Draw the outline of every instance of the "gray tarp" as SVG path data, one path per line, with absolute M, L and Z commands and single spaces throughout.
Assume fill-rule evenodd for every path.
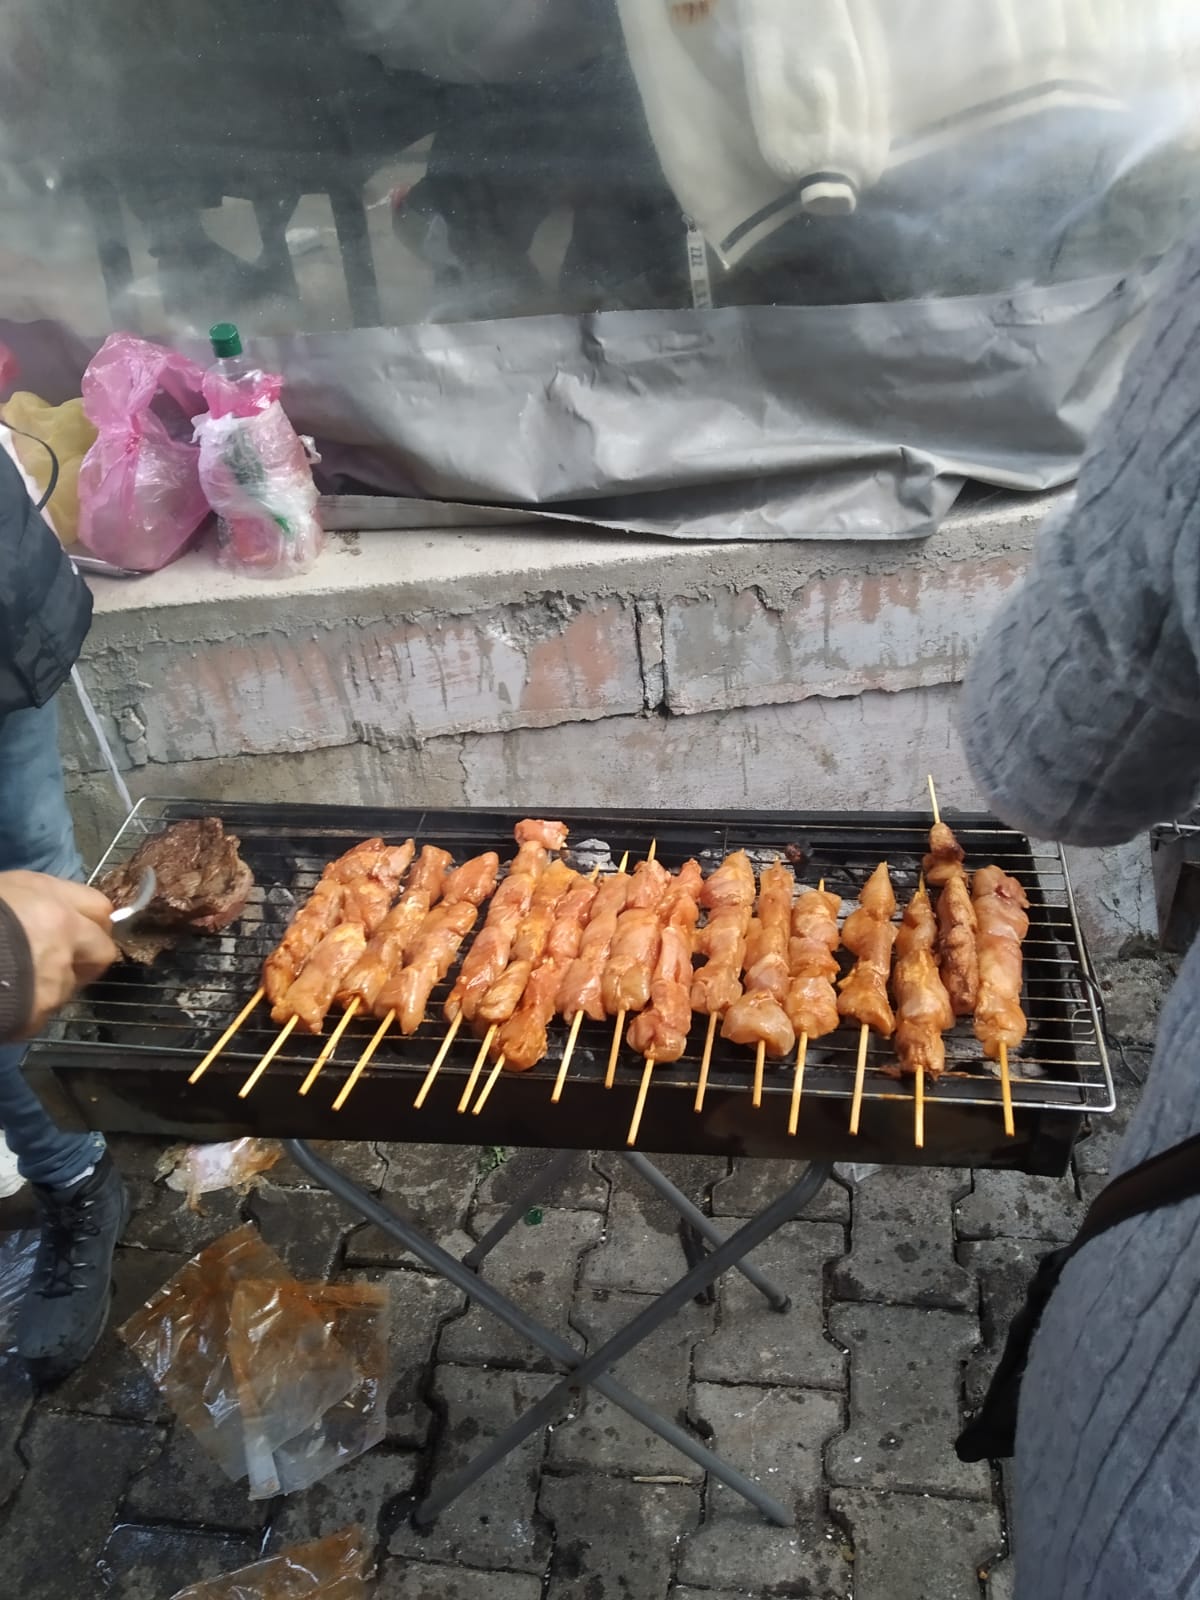
M 1140 312 L 1166 268 L 1133 275 L 990 296 L 846 307 L 762 307 L 545 317 L 258 340 L 256 350 L 288 374 L 288 410 L 321 444 L 324 472 L 343 491 L 358 485 L 427 503 L 405 507 L 409 524 L 439 522 L 443 502 L 558 512 L 615 528 L 694 538 L 906 538 L 931 532 L 968 478 L 1009 489 L 1046 490 L 1073 478 L 1084 441 L 1110 399 Z

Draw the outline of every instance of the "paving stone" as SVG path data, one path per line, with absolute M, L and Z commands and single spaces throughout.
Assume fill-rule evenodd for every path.
M 683 1275 L 688 1265 L 680 1237 L 680 1218 L 672 1208 L 647 1189 L 615 1188 L 609 1207 L 607 1226 L 600 1245 L 584 1259 L 582 1281 L 585 1287 L 636 1293 L 659 1293 Z
M 716 1331 L 699 1345 L 694 1359 L 697 1380 L 733 1383 L 801 1384 L 819 1387 L 843 1387 L 845 1380 L 845 1356 L 826 1336 L 823 1309 L 823 1273 L 825 1262 L 839 1255 L 844 1247 L 844 1229 L 838 1224 L 801 1222 L 786 1224 L 752 1254 L 751 1260 L 792 1298 L 791 1308 L 783 1313 L 772 1310 L 760 1293 L 739 1272 L 731 1271 L 720 1280 L 718 1325 Z
M 269 1555 L 290 1545 L 326 1536 L 355 1523 L 363 1525 L 370 1543 L 376 1542 L 381 1527 L 395 1524 L 395 1503 L 410 1493 L 416 1478 L 420 1458 L 413 1452 L 402 1452 L 381 1445 L 350 1461 L 306 1490 L 286 1496 L 272 1522 Z
M 693 1155 L 648 1152 L 648 1157 L 663 1175 L 705 1212 L 710 1211 L 709 1198 L 716 1184 L 729 1175 L 731 1163 L 727 1158 Z M 616 1191 L 632 1188 L 639 1193 L 651 1192 L 644 1178 L 637 1174 L 617 1152 L 601 1151 L 595 1154 L 595 1167 L 608 1178 Z
M 480 1152 L 479 1147 L 391 1142 L 378 1146 L 389 1162 L 382 1193 L 385 1201 L 398 1209 L 427 1233 L 442 1233 L 454 1229 L 465 1229 L 467 1216 L 480 1174 Z
M 962 1200 L 956 1208 L 956 1226 L 959 1239 L 1024 1238 L 1068 1240 L 1075 1234 L 1084 1212 L 1070 1179 L 1039 1177 L 1005 1171 L 980 1171 L 974 1175 L 974 1192 Z
M 878 1494 L 838 1490 L 831 1496 L 831 1509 L 848 1524 L 854 1543 L 854 1591 L 856 1600 L 979 1600 L 979 1572 L 1001 1546 L 1000 1518 L 994 1506 L 922 1495 Z
M 188 1428 L 176 1423 L 159 1453 L 131 1483 L 124 1511 L 136 1522 L 158 1522 L 240 1532 L 253 1532 L 262 1528 L 266 1520 L 267 1503 L 250 1501 L 246 1482 L 234 1483 L 203 1452 Z
M 675 1585 L 669 1591 L 667 1600 L 748 1600 L 747 1590 L 720 1590 L 702 1589 Z
M 16 1491 L 25 1474 L 25 1465 L 18 1451 L 17 1446 L 33 1401 L 32 1386 L 23 1364 L 14 1354 L 0 1354 L 0 1506 L 4 1505 Z
M 557 1468 L 582 1468 L 633 1475 L 669 1474 L 700 1478 L 703 1474 L 686 1456 L 592 1389 L 587 1391 L 578 1415 L 553 1430 L 548 1461 Z M 621 1360 L 616 1370 L 619 1379 L 667 1419 L 685 1426 L 693 1347 L 713 1326 L 716 1310 L 691 1303 Z M 648 1298 L 593 1291 L 581 1294 L 571 1318 L 591 1351 L 610 1338 L 649 1303 Z
M 374 1594 L 374 1600 L 541 1600 L 542 1580 L 539 1576 L 497 1571 L 484 1571 L 422 1563 L 402 1563 L 388 1562 Z
M 585 1473 L 562 1478 L 544 1477 L 538 1506 L 557 1533 L 545 1600 L 664 1600 L 679 1539 L 697 1525 L 700 1512 L 699 1491 L 681 1486 L 647 1485 Z
M 603 1219 L 593 1212 L 544 1210 L 540 1224 L 518 1223 L 486 1259 L 480 1273 L 531 1316 L 578 1347 L 581 1341 L 570 1326 L 570 1311 L 581 1252 L 600 1238 Z M 558 1364 L 482 1307 L 471 1305 L 463 1317 L 444 1328 L 438 1347 L 438 1360 L 457 1363 L 521 1366 L 534 1370 L 558 1371 Z M 481 1213 L 476 1222 L 482 1234 L 497 1219 L 500 1213 Z
M 832 1445 L 826 1459 L 831 1482 L 848 1487 L 989 1496 L 990 1482 L 986 1463 L 959 1463 L 952 1446 L 960 1426 L 958 1396 L 960 1363 L 979 1340 L 976 1319 L 941 1311 L 902 1306 L 836 1305 L 830 1313 L 830 1332 L 850 1350 L 850 1423 L 847 1433 Z
M 855 1186 L 851 1250 L 832 1272 L 833 1295 L 841 1299 L 963 1309 L 973 1308 L 977 1291 L 971 1276 L 954 1258 L 953 1203 L 970 1185 L 966 1174 L 928 1168 L 884 1169 Z
M 120 1246 L 114 1255 L 114 1298 L 109 1324 L 101 1340 L 86 1362 L 45 1398 L 41 1405 L 48 1410 L 75 1412 L 139 1421 L 165 1420 L 171 1415 L 165 1401 L 140 1363 L 118 1337 L 116 1329 L 167 1282 L 185 1264 L 182 1256 Z
M 970 1356 L 965 1368 L 964 1385 L 966 1402 L 972 1409 L 981 1403 L 1004 1344 L 1011 1321 L 1023 1304 L 1028 1286 L 1042 1256 L 1056 1247 L 1049 1241 L 1022 1240 L 964 1243 L 957 1248 L 960 1260 L 977 1277 L 980 1290 L 980 1317 L 981 1347 Z
M 780 1528 L 766 1523 L 759 1512 L 723 1484 L 709 1481 L 706 1522 L 686 1540 L 677 1574 L 681 1583 L 760 1595 L 769 1592 L 796 1592 L 833 1600 L 849 1592 L 849 1574 L 835 1530 L 827 1526 L 820 1511 L 822 1450 L 842 1423 L 842 1403 L 832 1395 L 795 1389 L 697 1385 L 692 1400 L 693 1417 L 711 1431 L 710 1446 L 796 1513 L 796 1527 Z
M 123 1176 L 128 1180 L 133 1179 L 155 1180 L 159 1161 L 165 1151 L 180 1142 L 158 1136 L 116 1134 L 105 1137 L 109 1153 Z
M 157 1430 L 99 1418 L 47 1414 L 35 1416 L 21 1444 L 30 1466 L 14 1501 L 3 1539 L 4 1592 L 25 1600 L 74 1600 L 96 1592 L 95 1568 L 128 1483 L 159 1445 Z M 64 1517 L 69 1518 L 69 1537 L 64 1537 Z
M 1076 1143 L 1073 1154 L 1073 1161 L 1077 1174 L 1107 1174 L 1117 1150 L 1124 1138 L 1132 1107 L 1119 1101 L 1113 1113 L 1089 1117 L 1090 1132 Z
M 712 1208 L 714 1217 L 733 1217 L 748 1218 L 760 1212 L 786 1188 L 802 1177 L 809 1163 L 774 1161 L 739 1158 L 734 1161 L 732 1174 L 718 1181 L 713 1189 Z M 849 1222 L 851 1213 L 850 1193 L 844 1185 L 833 1178 L 825 1183 L 800 1215 L 807 1221 Z
M 989 1568 L 986 1585 L 987 1600 L 1015 1600 L 1015 1566 L 1010 1557 Z
M 506 1153 L 506 1159 L 494 1167 L 481 1179 L 476 1195 L 476 1207 L 483 1209 L 503 1209 L 509 1206 L 553 1157 L 553 1152 L 533 1149 L 516 1149 Z M 571 1163 L 538 1203 L 563 1209 L 604 1211 L 608 1202 L 610 1182 L 594 1168 L 588 1151 L 574 1152 Z
M 378 1144 L 368 1141 L 314 1141 L 308 1141 L 313 1152 L 337 1168 L 339 1172 L 373 1194 L 381 1190 L 388 1168 L 388 1159 Z M 310 1175 L 294 1164 L 285 1152 L 280 1162 L 269 1170 L 270 1181 L 279 1186 L 312 1187 L 314 1181 Z
M 371 1224 L 364 1224 L 352 1231 L 345 1242 L 342 1259 L 347 1268 L 401 1268 L 426 1273 L 432 1270 L 390 1234 Z M 474 1246 L 475 1239 L 460 1227 L 436 1232 L 430 1234 L 431 1242 L 460 1259 Z
M 1097 1195 L 1108 1185 L 1109 1179 L 1108 1174 L 1096 1174 L 1084 1173 L 1079 1175 L 1077 1180 L 1082 1202 L 1085 1208 L 1090 1205 Z
M 406 1522 L 391 1535 L 388 1551 L 421 1560 L 544 1574 L 551 1550 L 551 1541 L 535 1509 L 545 1437 L 537 1432 L 445 1510 L 432 1529 L 422 1534 Z M 537 1374 L 440 1365 L 435 1376 L 435 1396 L 445 1415 L 434 1459 L 433 1483 L 459 1470 L 517 1417 L 554 1387 L 555 1379 Z
M 247 1214 L 256 1225 L 265 1241 L 277 1252 L 294 1275 L 304 1281 L 327 1281 L 340 1263 L 344 1242 L 355 1226 L 354 1215 L 339 1199 L 319 1188 L 281 1187 L 267 1181 L 251 1194 L 246 1203 Z
M 80 1597 L 100 1591 L 110 1600 L 165 1600 L 188 1585 L 235 1571 L 255 1561 L 258 1553 L 257 1542 L 244 1536 L 189 1530 L 141 1526 L 123 1522 L 110 1536 L 98 1561 L 98 1584 L 80 1592 Z M 68 1600 L 64 1590 L 60 1600 Z
M 466 1309 L 466 1297 L 443 1280 L 415 1272 L 395 1270 L 370 1270 L 341 1274 L 343 1281 L 385 1283 L 389 1291 L 388 1441 L 397 1445 L 422 1446 L 427 1442 L 433 1415 L 424 1396 L 430 1379 L 437 1337 L 446 1319 Z
M 242 1223 L 245 1200 L 231 1191 L 220 1191 L 199 1197 L 197 1210 L 190 1208 L 184 1195 L 161 1184 L 134 1179 L 130 1184 L 134 1209 L 124 1237 L 127 1245 L 190 1257 Z

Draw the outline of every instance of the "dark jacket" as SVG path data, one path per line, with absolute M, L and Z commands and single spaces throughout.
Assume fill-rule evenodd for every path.
M 19 709 L 43 705 L 58 691 L 77 659 L 91 623 L 92 598 L 82 579 L 77 575 L 56 537 L 37 511 L 26 490 L 20 472 L 5 451 L 0 448 L 0 715 Z

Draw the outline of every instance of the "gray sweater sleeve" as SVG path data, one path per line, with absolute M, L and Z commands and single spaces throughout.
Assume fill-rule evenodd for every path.
M 1004 819 L 1034 835 L 1088 846 L 1121 842 L 1157 820 L 1185 812 L 1200 783 L 1200 244 L 1190 246 L 1175 284 L 1157 303 L 1127 367 L 1117 399 L 1098 430 L 1082 467 L 1074 506 L 1043 530 L 1027 577 L 995 618 L 968 672 L 959 717 L 972 772 L 991 805 Z

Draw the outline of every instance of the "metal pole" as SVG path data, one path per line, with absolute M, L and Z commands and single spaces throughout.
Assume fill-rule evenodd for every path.
M 675 1208 L 693 1228 L 713 1245 L 724 1243 L 726 1235 L 656 1167 L 644 1156 L 638 1152 L 621 1152 L 621 1158 Z M 734 1267 L 765 1297 L 773 1310 L 785 1313 L 791 1306 L 790 1296 L 778 1288 L 751 1263 L 742 1260 L 734 1263 Z
M 417 1508 L 412 1519 L 418 1527 L 428 1527 L 442 1509 L 532 1433 L 548 1425 L 560 1413 L 568 1396 L 587 1383 L 755 1506 L 769 1520 L 780 1526 L 792 1526 L 793 1516 L 749 1478 L 651 1408 L 604 1370 L 726 1269 L 739 1254 L 761 1242 L 778 1224 L 796 1214 L 814 1196 L 831 1172 L 829 1164 L 811 1165 L 801 1180 L 659 1298 L 596 1354 L 577 1366 L 578 1352 L 559 1336 L 526 1316 L 513 1302 L 314 1153 L 302 1139 L 286 1139 L 283 1144 L 296 1164 L 343 1202 L 399 1240 L 413 1254 L 520 1335 L 574 1372 Z
M 577 1151 L 562 1151 L 527 1184 L 501 1217 L 462 1259 L 462 1265 L 476 1271 L 487 1256 L 525 1215 L 532 1204 L 542 1197 L 573 1161 Z

